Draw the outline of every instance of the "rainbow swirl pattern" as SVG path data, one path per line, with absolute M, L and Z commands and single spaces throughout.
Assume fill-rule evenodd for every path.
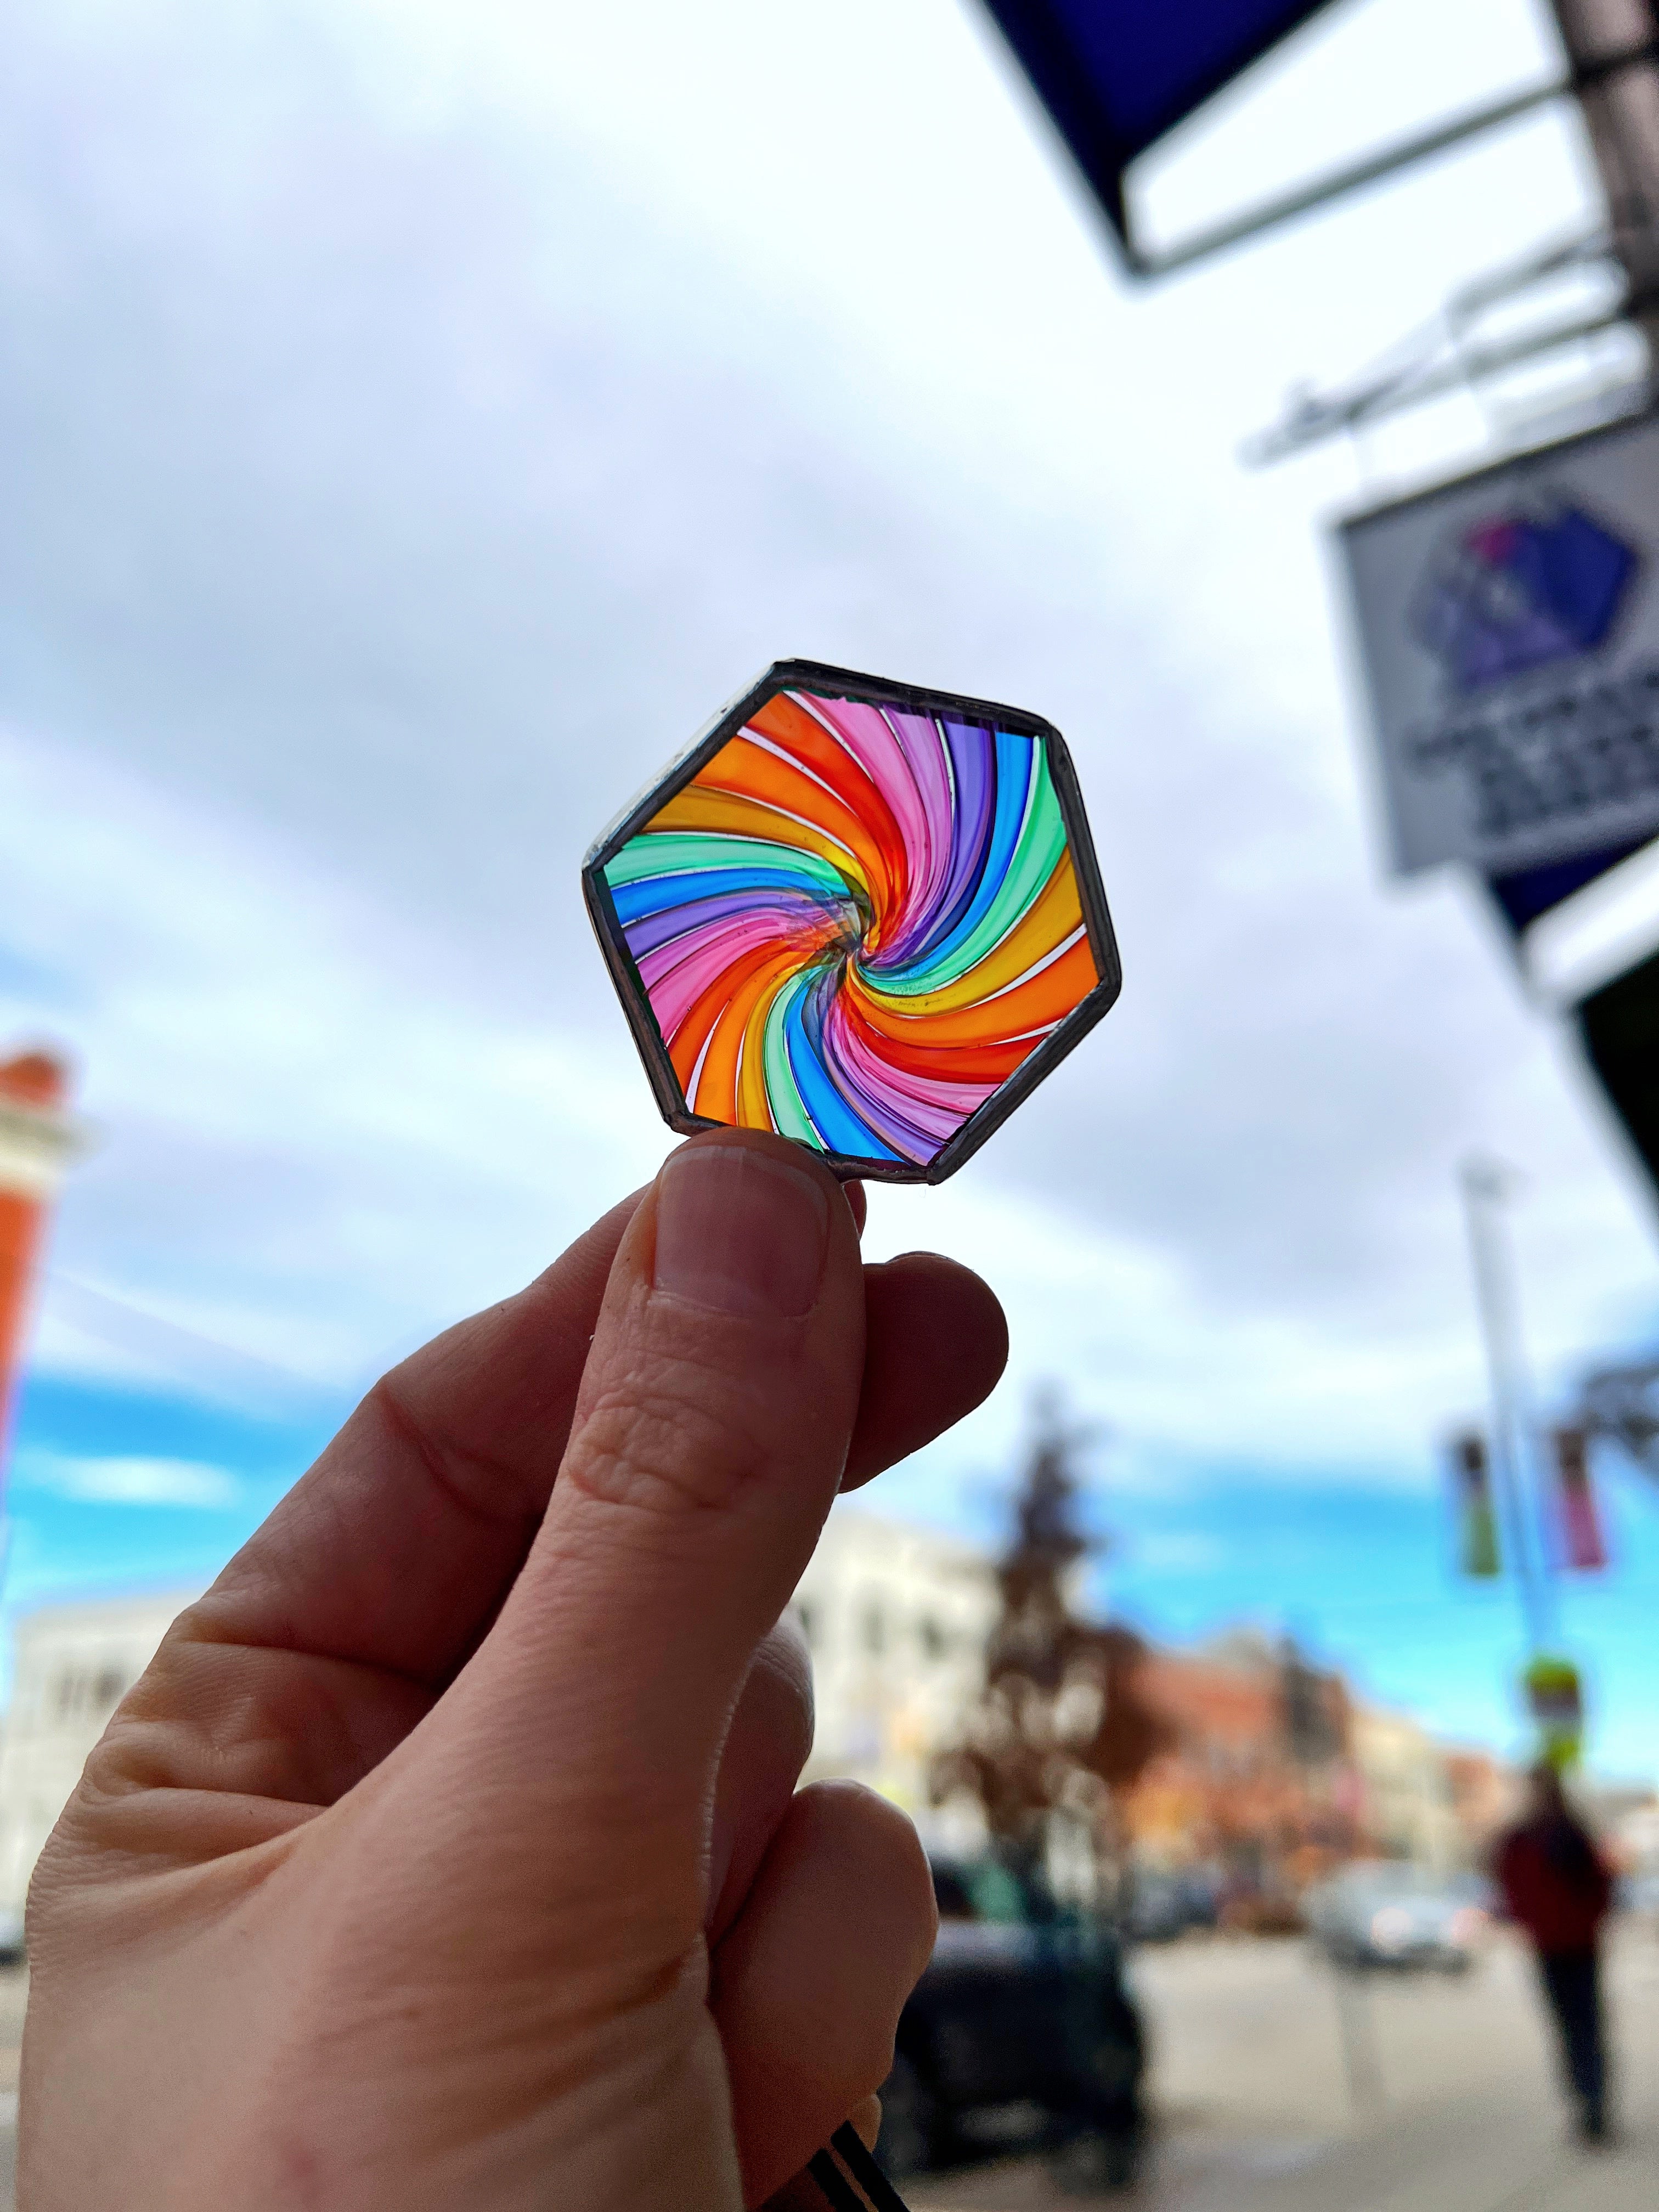
M 777 690 L 602 866 L 617 920 L 687 1107 L 702 1121 L 775 1131 L 833 1156 L 897 1172 L 922 1170 L 1101 981 L 1085 925 L 1073 856 L 1043 740 L 915 707 Z

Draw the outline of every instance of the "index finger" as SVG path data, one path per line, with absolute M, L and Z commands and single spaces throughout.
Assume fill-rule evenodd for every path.
M 233 1560 L 193 1614 L 216 1637 L 374 1666 L 440 1688 L 465 1659 L 522 1562 L 543 1515 L 565 1445 L 586 1352 L 616 1249 L 644 1194 L 637 1190 L 612 1208 L 526 1290 L 448 1330 L 378 1382 L 319 1458 Z
M 385 1376 L 191 1613 L 186 1633 L 197 1639 L 295 1651 L 388 1671 L 433 1692 L 446 1686 L 487 1629 L 523 1562 L 550 1498 L 611 1262 L 644 1194 L 636 1191 L 606 1214 L 528 1289 L 450 1329 Z M 994 1387 L 1006 1354 L 1006 1335 L 998 1303 L 977 1276 L 933 1255 L 910 1255 L 864 1271 L 868 1322 L 866 1366 L 848 1466 L 848 1486 L 866 1480 L 961 1418 Z M 862 1215 L 862 1190 L 848 1186 L 855 1220 Z

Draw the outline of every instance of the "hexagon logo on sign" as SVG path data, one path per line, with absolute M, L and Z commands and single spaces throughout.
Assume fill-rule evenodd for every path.
M 1610 636 L 1640 564 L 1635 550 L 1578 505 L 1559 500 L 1495 512 L 1458 531 L 1437 556 L 1418 593 L 1411 623 L 1418 640 L 1437 659 L 1454 692 L 1474 694 L 1539 668 L 1596 651 Z

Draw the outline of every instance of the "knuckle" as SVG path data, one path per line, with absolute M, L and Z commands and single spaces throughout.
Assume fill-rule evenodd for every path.
M 763 1638 L 757 1648 L 740 1699 L 738 1721 L 744 1726 L 764 1729 L 769 1740 L 778 1746 L 780 1758 L 791 1760 L 798 1775 L 811 1753 L 815 1721 L 815 1698 L 810 1656 L 799 1630 L 786 1616 Z
M 794 1799 L 794 1815 L 802 1825 L 802 1845 L 808 1855 L 836 1865 L 848 1893 L 866 1898 L 865 1939 L 871 1958 L 884 1963 L 902 2002 L 931 1957 L 938 1926 L 938 1913 L 927 1862 L 915 1826 L 902 1810 L 876 1791 L 849 1779 L 836 1778 L 811 1784 Z
M 742 1384 L 687 1359 L 656 1363 L 649 1374 L 601 1389 L 567 1451 L 561 1477 L 580 1491 L 601 1502 L 662 1516 L 732 1509 L 766 1475 L 777 1454 L 766 1422 Z
M 487 1527 L 520 1523 L 545 1502 L 544 1479 L 538 1484 L 535 1468 L 510 1455 L 504 1456 L 466 1445 L 410 1406 L 398 1370 L 395 1370 L 375 1382 L 362 1402 L 359 1416 L 378 1424 L 422 1466 L 437 1491 L 467 1518 Z

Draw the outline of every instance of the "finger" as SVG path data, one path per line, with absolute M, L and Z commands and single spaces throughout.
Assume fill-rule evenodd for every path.
M 842 1183 L 842 1188 L 853 1214 L 857 1229 L 861 1237 L 866 1224 L 867 1216 L 867 1197 L 865 1185 L 860 1181 L 850 1180 Z
M 882 2114 L 881 2100 L 878 2095 L 872 2094 L 861 2101 L 848 2116 L 848 2121 L 868 2149 L 873 2149 L 879 2134 Z
M 546 1505 L 611 1260 L 643 1194 L 635 1194 L 611 1212 L 525 1292 L 449 1331 L 386 1376 L 205 1596 L 178 1624 L 146 1682 L 143 1701 L 150 1720 L 192 1717 L 190 1737 L 167 1736 L 166 1778 L 299 1806 L 333 1802 L 401 1741 L 478 1643 L 519 1571 Z M 849 1480 L 862 1481 L 945 1426 L 994 1382 L 1005 1338 L 991 1293 L 950 1262 L 913 1258 L 866 1271 L 870 1333 Z
M 766 2197 L 763 2212 L 824 2212 L 826 2197 L 809 2168 L 802 2172 Z M 882 2114 L 881 2099 L 873 2095 L 864 2100 L 848 2117 L 848 2124 L 853 2127 L 867 2149 L 873 2150 L 879 2133 Z
M 890 2069 L 898 2014 L 931 1954 L 937 1918 L 926 1860 L 909 1821 L 884 1800 L 853 1784 L 827 1782 L 798 1793 L 768 1852 L 743 1911 L 714 1954 L 711 2007 L 725 2046 L 746 2203 L 757 2203 L 797 2172 L 847 2118 L 878 2091 Z
M 380 1668 L 440 1687 L 466 1655 L 518 1568 L 543 1514 L 568 1434 L 583 1364 L 617 1248 L 644 1194 L 636 1192 L 610 1211 L 526 1291 L 451 1328 L 383 1378 L 188 1617 L 185 1632 L 201 1641 L 271 1646 Z
M 715 1793 L 709 1854 L 708 1938 L 717 1942 L 737 1916 L 790 1801 L 812 1747 L 813 1714 L 811 1664 L 804 1636 L 787 1617 L 763 1639 L 748 1673 L 721 1754 Z
M 734 1703 L 759 1641 L 781 1613 L 811 1552 L 845 1465 L 864 1364 L 864 1281 L 852 1216 L 826 1168 L 785 1139 L 725 1130 L 693 1139 L 669 1160 L 621 1242 L 589 1355 L 571 1438 L 539 1536 L 493 1631 L 436 1721 L 467 1770 L 512 1779 L 495 1788 L 489 1819 L 544 1832 L 578 1817 L 631 1837 L 651 1822 L 659 1865 L 695 1863 L 701 1881 L 708 1784 Z
M 860 1408 L 842 1488 L 854 1489 L 943 1432 L 983 1401 L 1002 1374 L 1009 1350 L 1006 1318 L 994 1293 L 977 1274 L 940 1255 L 921 1252 L 866 1267 L 866 1349 Z
M 540 1520 L 568 1436 L 582 1366 L 616 1249 L 643 1194 L 637 1191 L 612 1209 L 526 1291 L 453 1328 L 383 1378 L 193 1612 L 189 1631 L 222 1643 L 272 1645 L 392 1670 L 435 1689 L 451 1677 L 500 1603 Z M 860 1483 L 948 1426 L 993 1386 L 1006 1349 L 995 1300 L 977 1279 L 947 1262 L 915 1255 L 866 1271 L 872 1347 L 849 1473 Z M 845 1184 L 855 1218 L 863 1211 L 863 1186 Z M 944 1396 L 933 1413 L 935 1375 Z
M 804 2170 L 767 2197 L 762 2212 L 825 2212 L 825 2197 L 813 2176 Z

